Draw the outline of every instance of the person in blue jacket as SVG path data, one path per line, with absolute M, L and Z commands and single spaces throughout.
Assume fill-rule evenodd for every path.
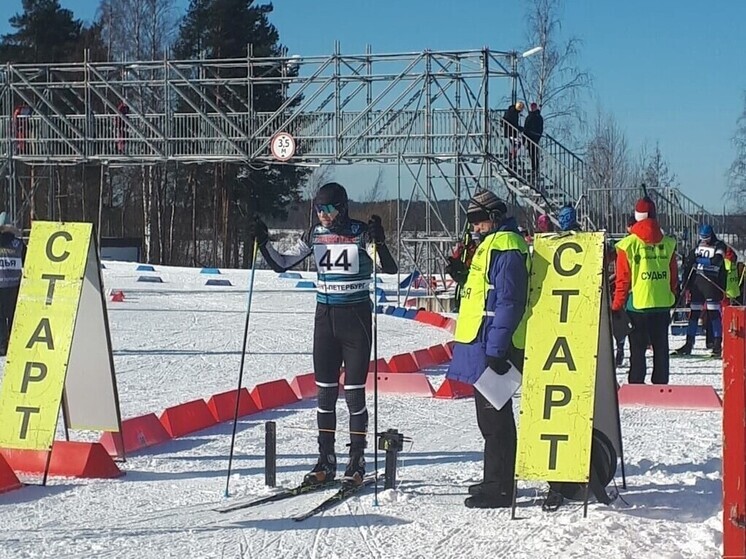
M 258 218 L 251 226 L 264 259 L 275 272 L 282 272 L 297 265 L 313 254 L 318 274 L 313 343 L 313 358 L 315 379 L 317 387 L 317 413 L 319 456 L 317 463 L 304 479 L 304 483 L 310 485 L 326 484 L 335 479 L 337 465 L 335 445 L 336 423 L 336 407 L 339 391 L 340 370 L 344 363 L 345 375 L 344 393 L 349 413 L 349 459 L 342 481 L 346 485 L 360 485 L 365 474 L 364 452 L 368 425 L 365 390 L 371 350 L 372 328 L 372 303 L 369 290 L 376 259 L 384 273 L 395 274 L 398 267 L 385 243 L 385 236 L 380 217 L 373 215 L 367 223 L 349 218 L 347 193 L 343 185 L 333 182 L 321 186 L 314 200 L 318 223 L 286 254 L 279 253 L 270 243 L 267 226 Z
M 522 371 L 525 330 L 525 319 L 530 261 L 528 247 L 513 218 L 507 216 L 507 206 L 494 193 L 485 190 L 476 193 L 470 200 L 467 210 L 467 218 L 481 238 L 471 263 L 464 288 L 454 338 L 453 358 L 447 374 L 449 378 L 473 385 L 483 375 L 508 373 L 512 365 Z M 469 487 L 470 496 L 464 501 L 468 508 L 495 508 L 512 506 L 517 437 L 512 405 L 510 401 L 498 410 L 475 388 L 477 422 L 484 440 L 483 481 Z

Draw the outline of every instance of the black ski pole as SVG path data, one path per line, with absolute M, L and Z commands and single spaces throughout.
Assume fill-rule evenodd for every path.
M 255 236 L 253 244 L 253 249 L 252 264 L 249 285 L 247 308 L 243 337 L 242 349 L 237 387 L 236 390 L 236 401 L 233 422 L 227 474 L 225 493 L 226 499 L 229 495 L 229 487 L 235 443 L 242 385 L 248 336 L 249 325 L 254 283 L 258 245 L 257 241 Z
M 377 328 L 377 301 L 374 301 L 372 324 L 373 359 L 374 387 L 374 464 L 375 471 L 374 494 L 374 506 L 379 506 L 378 497 L 378 423 L 378 372 L 377 339 L 378 335 Z M 374 242 L 373 255 L 373 271 L 374 293 L 377 288 L 377 250 Z

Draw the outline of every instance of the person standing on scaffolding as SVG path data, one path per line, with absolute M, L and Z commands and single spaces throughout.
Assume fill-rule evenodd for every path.
M 372 255 L 377 256 L 383 273 L 395 274 L 398 267 L 385 243 L 385 236 L 380 217 L 373 215 L 367 223 L 349 218 L 347 193 L 343 186 L 333 182 L 322 186 L 315 197 L 314 206 L 319 222 L 311 228 L 307 238 L 301 238 L 289 253 L 281 254 L 270 244 L 267 226 L 259 218 L 251 225 L 263 258 L 274 271 L 283 272 L 295 266 L 313 253 L 318 275 L 317 306 L 315 316 L 313 350 L 314 371 L 317 388 L 317 413 L 319 456 L 317 463 L 304 479 L 304 483 L 312 485 L 325 484 L 335 479 L 337 464 L 335 447 L 336 411 L 341 366 L 345 367 L 345 397 L 350 416 L 349 460 L 343 478 L 343 484 L 356 485 L 362 483 L 365 473 L 364 451 L 368 424 L 365 389 L 372 343 L 372 304 L 369 291 L 374 265 Z

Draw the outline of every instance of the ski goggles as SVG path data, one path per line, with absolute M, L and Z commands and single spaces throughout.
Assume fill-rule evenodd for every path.
M 339 212 L 338 208 L 333 204 L 314 204 L 314 208 L 317 213 L 323 213 L 329 215 L 333 215 Z

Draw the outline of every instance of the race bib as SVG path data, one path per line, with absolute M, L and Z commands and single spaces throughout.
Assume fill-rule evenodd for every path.
M 313 247 L 317 270 L 324 273 L 335 274 L 347 274 L 351 275 L 359 273 L 359 253 L 358 246 L 354 244 L 316 244 Z
M 695 254 L 697 258 L 707 258 L 712 259 L 715 255 L 715 247 L 700 246 L 696 248 Z

